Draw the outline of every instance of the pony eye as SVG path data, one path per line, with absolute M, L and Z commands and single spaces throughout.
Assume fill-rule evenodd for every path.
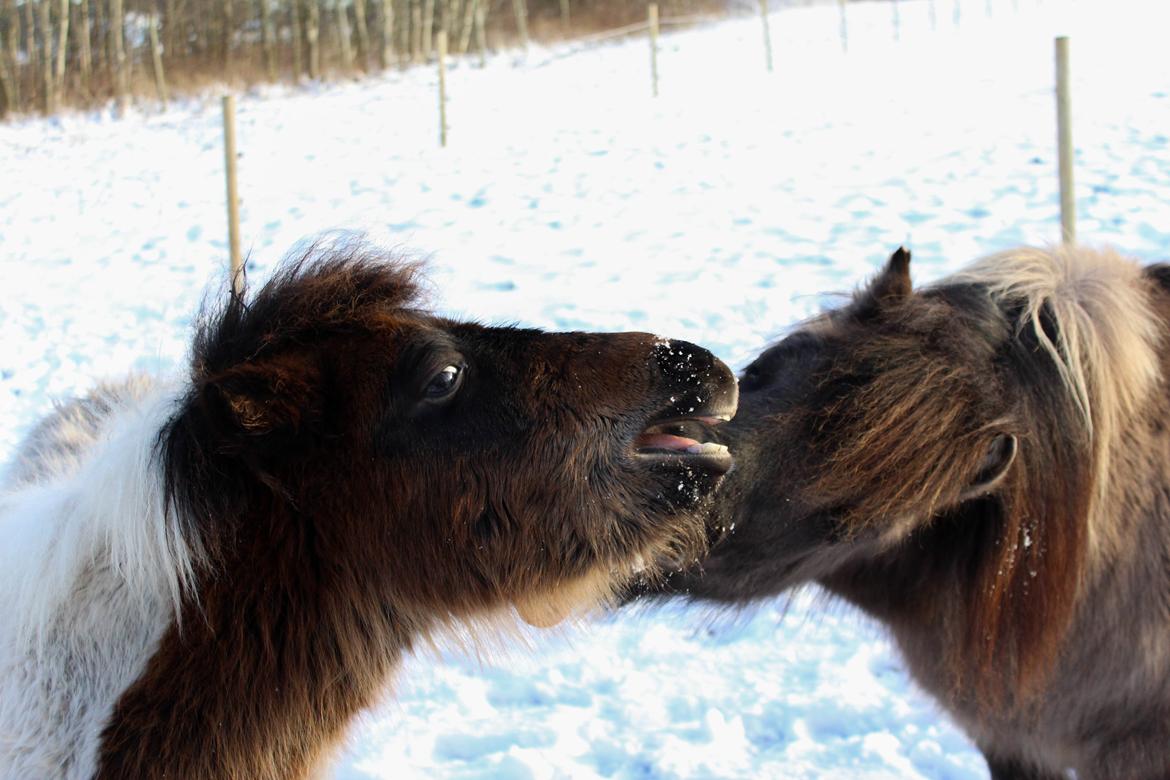
M 430 401 L 438 401 L 447 399 L 455 393 L 461 384 L 464 369 L 462 365 L 451 364 L 445 367 L 432 377 L 425 389 L 424 394 L 425 398 Z

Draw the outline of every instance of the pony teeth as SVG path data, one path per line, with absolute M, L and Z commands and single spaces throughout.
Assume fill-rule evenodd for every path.
M 725 454 L 729 452 L 727 446 L 711 442 L 702 442 L 704 443 L 688 446 L 685 451 L 689 454 Z

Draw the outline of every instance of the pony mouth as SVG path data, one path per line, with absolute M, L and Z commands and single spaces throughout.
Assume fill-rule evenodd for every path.
M 633 439 L 634 456 L 640 461 L 653 463 L 674 462 L 683 463 L 714 474 L 723 474 L 729 471 L 734 463 L 728 447 L 715 441 L 714 429 L 719 425 L 730 420 L 735 410 L 705 410 L 703 414 L 692 416 L 655 419 Z

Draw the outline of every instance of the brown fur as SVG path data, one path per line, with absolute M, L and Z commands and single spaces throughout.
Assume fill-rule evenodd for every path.
M 738 605 L 812 581 L 865 610 L 890 628 L 915 679 L 947 708 L 984 751 L 995 778 L 1055 778 L 1074 768 L 1079 778 L 1157 778 L 1170 776 L 1170 408 L 1164 381 L 1170 374 L 1170 272 L 1164 266 L 1145 269 L 1108 251 L 1021 249 L 986 259 L 926 290 L 911 290 L 907 252 L 896 253 L 886 270 L 849 305 L 819 318 L 758 357 L 741 378 L 741 409 L 725 432 L 738 462 L 713 523 L 726 532 L 699 569 L 671 577 L 666 590 Z
M 646 334 L 553 334 L 448 322 L 417 309 L 413 267 L 350 251 L 339 256 L 307 257 L 280 274 L 247 302 L 234 298 L 204 325 L 194 347 L 191 391 L 160 442 L 171 503 L 206 552 L 197 587 L 185 600 L 182 619 L 167 631 L 145 674 L 121 697 L 103 736 L 98 778 L 270 779 L 306 777 L 341 737 L 348 722 L 383 690 L 402 654 L 449 624 L 499 615 L 516 605 L 560 601 L 549 621 L 581 602 L 594 602 L 626 579 L 637 556 L 676 555 L 703 545 L 698 509 L 721 475 L 673 462 L 640 463 L 630 444 L 653 417 L 700 395 L 734 409 L 734 377 L 706 351 L 675 341 L 697 370 L 684 377 L 665 363 L 658 340 Z M 466 360 L 465 382 L 454 399 L 438 407 L 415 399 L 431 373 L 454 360 Z

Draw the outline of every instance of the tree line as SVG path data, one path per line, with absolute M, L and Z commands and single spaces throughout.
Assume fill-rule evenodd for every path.
M 249 83 L 345 76 L 424 62 L 432 58 L 437 34 L 445 30 L 451 53 L 483 52 L 492 43 L 527 45 L 533 21 L 538 35 L 569 34 L 572 29 L 624 23 L 645 16 L 645 4 L 626 0 L 0 0 L 0 119 L 12 111 L 52 113 L 63 105 L 86 106 L 114 99 L 124 112 L 134 95 L 154 95 L 165 103 L 172 90 L 185 91 L 216 81 Z M 661 5 L 690 9 L 704 0 L 665 0 Z

